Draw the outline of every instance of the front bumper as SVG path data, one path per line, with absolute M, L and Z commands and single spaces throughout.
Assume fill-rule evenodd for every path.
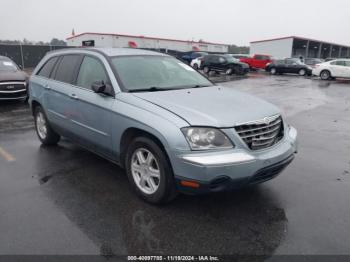
M 8 91 L 0 91 L 0 100 L 12 100 L 25 99 L 27 96 L 27 90 L 25 89 L 20 89 L 22 90 Z
M 264 182 L 277 176 L 287 165 L 291 163 L 297 150 L 297 132 L 295 128 L 289 127 L 283 139 L 277 144 L 267 149 L 255 151 L 242 148 L 238 148 L 223 152 L 197 153 L 182 154 L 171 160 L 179 190 L 186 193 L 197 193 L 214 192 L 238 188 L 242 186 Z M 199 186 L 193 187 L 183 186 L 183 181 L 188 181 Z

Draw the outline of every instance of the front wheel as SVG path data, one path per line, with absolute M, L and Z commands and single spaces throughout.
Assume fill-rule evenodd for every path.
M 298 73 L 300 76 L 305 76 L 306 74 L 306 70 L 304 69 L 300 69 Z
M 203 72 L 206 74 L 209 74 L 210 72 L 210 68 L 206 66 L 203 68 Z
M 194 63 L 193 66 L 194 69 L 197 70 L 199 69 L 197 68 L 199 68 L 197 63 Z
M 331 77 L 331 73 L 327 70 L 323 70 L 320 75 L 320 78 L 323 80 L 329 80 Z
M 59 142 L 60 138 L 60 136 L 51 128 L 47 118 L 41 106 L 37 106 L 34 111 L 34 114 L 35 126 L 38 137 L 42 144 L 47 145 L 55 145 Z
M 244 67 L 238 66 L 237 65 L 234 69 L 234 71 L 236 75 L 240 75 L 241 76 L 246 74 L 248 72 L 244 72 L 246 71 L 242 68 Z
M 275 75 L 276 75 L 277 71 L 277 69 L 273 67 L 273 68 L 270 69 L 270 74 Z
M 158 204 L 168 202 L 174 198 L 177 193 L 173 174 L 171 166 L 165 152 L 152 140 L 146 137 L 138 137 L 131 142 L 126 155 L 126 161 L 125 165 L 129 181 L 136 192 L 139 196 L 148 202 L 155 204 Z
M 228 75 L 232 75 L 233 73 L 233 69 L 232 68 L 228 68 L 225 70 L 225 74 Z

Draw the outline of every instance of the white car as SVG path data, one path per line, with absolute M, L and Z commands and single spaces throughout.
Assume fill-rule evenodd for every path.
M 200 69 L 201 65 L 202 60 L 203 62 L 204 57 L 202 56 L 203 57 L 198 57 L 192 60 L 190 64 L 191 66 L 192 67 L 197 70 Z
M 338 59 L 319 64 L 316 64 L 315 67 L 312 72 L 313 75 L 318 76 L 323 80 L 327 80 L 337 78 L 337 77 L 342 78 L 350 78 L 350 59 Z

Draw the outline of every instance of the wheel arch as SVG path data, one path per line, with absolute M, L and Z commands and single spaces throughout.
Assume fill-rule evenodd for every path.
M 140 128 L 135 127 L 131 127 L 124 130 L 124 131 L 121 137 L 119 146 L 119 150 L 120 154 L 119 157 L 119 161 L 120 165 L 124 168 L 125 166 L 125 162 L 126 154 L 128 149 L 128 145 L 132 142 L 131 141 L 137 137 L 146 137 L 150 139 L 158 145 L 164 153 L 169 162 L 170 166 L 171 164 L 165 145 L 155 134 L 153 134 L 150 132 Z
M 42 105 L 37 101 L 36 100 L 32 100 L 31 105 L 30 103 L 32 114 L 33 116 L 34 114 L 36 106 L 37 107 Z

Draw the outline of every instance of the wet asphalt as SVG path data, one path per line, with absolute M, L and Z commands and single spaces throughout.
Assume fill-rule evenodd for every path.
M 22 102 L 0 102 L 0 160 L 0 254 L 95 254 L 100 255 L 143 254 L 260 254 L 269 256 L 275 254 L 350 254 L 350 81 L 345 80 L 325 82 L 315 79 L 293 76 L 271 76 L 261 73 L 252 73 L 247 77 L 232 80 L 225 77 L 213 77 L 223 85 L 256 95 L 277 105 L 284 111 L 286 120 L 299 130 L 299 152 L 293 163 L 277 178 L 264 184 L 236 191 L 203 196 L 190 196 L 180 195 L 175 201 L 163 206 L 152 206 L 137 198 L 130 188 L 124 171 L 113 164 L 65 140 L 56 147 L 41 146 L 33 128 L 33 120 L 28 107 Z

